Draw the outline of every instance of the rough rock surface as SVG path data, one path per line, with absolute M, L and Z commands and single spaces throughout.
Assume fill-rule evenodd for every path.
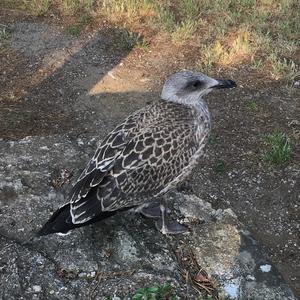
M 76 177 L 96 145 L 96 139 L 91 137 L 72 139 L 65 135 L 56 135 L 45 137 L 28 137 L 18 141 L 0 141 L 0 200 L 1 204 L 0 219 L 0 298 L 5 299 L 107 299 L 114 296 L 130 300 L 137 288 L 153 284 L 169 282 L 174 286 L 174 290 L 179 299 L 199 299 L 199 294 L 191 288 L 187 289 L 186 285 L 179 273 L 174 251 L 183 245 L 191 247 L 200 265 L 218 282 L 221 299 L 226 296 L 230 299 L 296 299 L 274 266 L 267 261 L 256 243 L 246 231 L 242 229 L 234 213 L 230 210 L 214 210 L 209 203 L 203 201 L 195 196 L 176 192 L 170 194 L 169 198 L 180 218 L 191 225 L 191 233 L 172 237 L 166 237 L 157 232 L 152 222 L 130 212 L 123 213 L 106 221 L 81 229 L 74 230 L 70 235 L 62 237 L 55 235 L 29 240 L 54 210 L 64 203 L 65 196 L 71 185 L 66 183 L 61 188 L 56 183 L 61 170 L 68 169 Z

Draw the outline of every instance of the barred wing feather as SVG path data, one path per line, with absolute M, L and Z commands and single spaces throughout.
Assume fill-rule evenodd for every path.
M 84 223 L 97 216 L 100 212 L 116 210 L 137 205 L 144 202 L 145 198 L 153 197 L 158 195 L 181 174 L 183 169 L 188 166 L 199 147 L 197 140 L 195 124 L 186 121 L 190 116 L 181 113 L 174 123 L 174 110 L 169 110 L 172 117 L 172 123 L 168 117 L 157 120 L 152 120 L 152 124 L 145 124 L 145 118 L 143 110 L 131 117 L 113 131 L 100 146 L 73 188 L 71 199 L 71 209 L 72 223 L 77 224 Z

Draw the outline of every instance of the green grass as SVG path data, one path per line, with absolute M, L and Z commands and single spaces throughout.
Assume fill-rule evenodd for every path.
M 265 142 L 268 148 L 264 155 L 264 158 L 268 163 L 276 165 L 281 165 L 287 162 L 291 159 L 292 149 L 291 141 L 290 140 L 284 133 L 277 131 L 277 132 L 267 135 L 265 139 Z
M 172 292 L 172 288 L 170 284 L 164 284 L 163 286 L 157 285 L 149 286 L 151 287 L 140 288 L 136 291 L 132 299 L 133 300 L 176 300 L 177 298 Z

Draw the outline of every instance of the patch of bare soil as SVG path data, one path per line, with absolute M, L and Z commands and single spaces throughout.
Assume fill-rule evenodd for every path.
M 193 53 L 193 49 L 174 48 L 154 38 L 150 51 L 141 49 L 127 49 L 119 43 L 122 32 L 112 27 L 103 27 L 75 38 L 65 33 L 65 28 L 49 24 L 47 20 L 10 19 L 6 11 L 1 18 L 1 22 L 10 26 L 13 31 L 11 39 L 1 42 L 2 49 L 0 55 L 1 72 L 0 127 L 0 138 L 14 140 L 30 135 L 40 135 L 45 136 L 63 132 L 76 137 L 92 132 L 99 132 L 100 139 L 129 113 L 158 97 L 165 76 L 179 69 L 192 67 L 198 53 Z M 300 99 L 297 90 L 290 94 L 283 83 L 271 80 L 251 69 L 238 68 L 231 70 L 224 70 L 216 76 L 229 76 L 237 81 L 238 88 L 233 91 L 215 93 L 207 98 L 213 117 L 213 135 L 205 156 L 192 178 L 194 192 L 202 198 L 211 202 L 215 208 L 231 207 L 253 235 L 264 247 L 296 294 L 300 295 L 299 217 L 300 175 L 300 157 L 296 150 L 299 145 L 299 107 Z M 279 129 L 293 138 L 294 151 L 291 161 L 285 165 L 272 167 L 264 162 L 262 158 L 265 147 L 264 136 Z M 250 101 L 255 101 L 258 105 L 254 110 L 248 105 Z

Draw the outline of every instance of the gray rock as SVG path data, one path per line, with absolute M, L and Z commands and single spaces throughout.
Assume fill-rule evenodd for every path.
M 62 169 L 70 170 L 77 176 L 91 153 L 85 153 L 83 148 L 78 148 L 78 140 L 58 135 L 46 137 L 29 137 L 15 142 L 0 141 L 0 203 L 0 298 L 5 299 L 106 299 L 111 296 L 115 299 L 132 299 L 135 289 L 157 283 L 162 284 L 170 282 L 176 295 L 181 299 L 196 299 L 200 296 L 191 288 L 187 291 L 185 282 L 180 276 L 174 252 L 179 247 L 186 244 L 192 249 L 199 264 L 218 282 L 221 298 L 234 299 L 291 299 L 296 299 L 274 266 L 266 260 L 260 248 L 238 221 L 231 209 L 213 209 L 210 204 L 194 196 L 175 192 L 170 194 L 169 198 L 175 209 L 173 216 L 191 225 L 191 233 L 179 236 L 164 236 L 157 232 L 152 221 L 140 217 L 132 212 L 123 213 L 103 222 L 74 231 L 69 235 L 63 237 L 56 235 L 48 236 L 38 239 L 30 239 L 56 209 L 64 203 L 70 184 L 65 184 L 61 187 L 52 187 L 54 177 Z M 86 145 L 93 137 L 81 138 L 81 145 Z

